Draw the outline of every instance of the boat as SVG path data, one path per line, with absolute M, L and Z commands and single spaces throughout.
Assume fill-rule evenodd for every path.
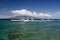
M 32 21 L 28 19 L 20 19 L 18 20 L 10 20 L 13 21 L 25 21 L 23 22 L 28 21 Z
M 30 21 L 27 17 L 27 19 L 22 18 L 24 19 L 14 20 L 10 20 L 13 21 L 23 21 L 21 22 L 25 21 L 24 22 L 34 21 L 43 22 L 52 21 L 54 20 L 48 20 L 50 19 L 44 20 L 46 19 L 38 20 L 33 20 L 32 17 Z

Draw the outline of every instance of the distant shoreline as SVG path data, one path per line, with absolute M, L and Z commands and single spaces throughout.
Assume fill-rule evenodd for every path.
M 1 20 L 13 20 L 11 19 L 0 19 Z M 60 20 L 60 19 L 50 19 L 49 20 L 54 20 Z M 42 20 L 42 19 L 33 19 L 36 20 Z M 20 20 L 18 19 L 12 19 L 15 20 Z M 48 19 L 43 19 L 47 21 Z

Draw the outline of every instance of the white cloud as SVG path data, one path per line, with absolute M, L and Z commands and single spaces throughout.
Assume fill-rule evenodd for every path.
M 42 12 L 39 13 L 35 12 L 31 12 L 31 11 L 24 9 L 20 9 L 22 10 L 14 10 L 10 11 L 14 14 L 13 16 L 1 15 L 0 14 L 0 19 L 7 18 L 14 17 L 20 15 L 25 16 L 23 15 L 28 16 L 29 16 L 41 18 L 51 18 L 56 19 L 54 18 L 59 19 L 60 19 L 60 11 L 53 13 L 52 12 L 46 13 L 40 13 Z M 14 15 L 15 15 L 16 16 L 14 16 Z
M 47 13 L 38 13 L 29 11 L 25 9 L 20 9 L 22 10 L 12 10 L 11 12 L 15 14 L 16 15 L 21 15 L 30 16 L 42 18 L 51 18 L 52 16 Z

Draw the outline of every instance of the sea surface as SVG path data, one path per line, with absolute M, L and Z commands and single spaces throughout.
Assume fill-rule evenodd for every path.
M 27 22 L 15 22 L 8 20 L 0 20 L 0 40 L 60 40 L 60 21 L 57 20 L 53 21 L 42 22 L 38 21 L 35 21 L 31 22 L 33 21 Z

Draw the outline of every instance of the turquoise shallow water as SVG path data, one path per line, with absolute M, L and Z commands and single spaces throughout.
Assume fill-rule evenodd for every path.
M 41 22 L 13 22 L 9 20 L 0 20 L 0 40 L 60 40 L 60 21 L 55 21 Z

